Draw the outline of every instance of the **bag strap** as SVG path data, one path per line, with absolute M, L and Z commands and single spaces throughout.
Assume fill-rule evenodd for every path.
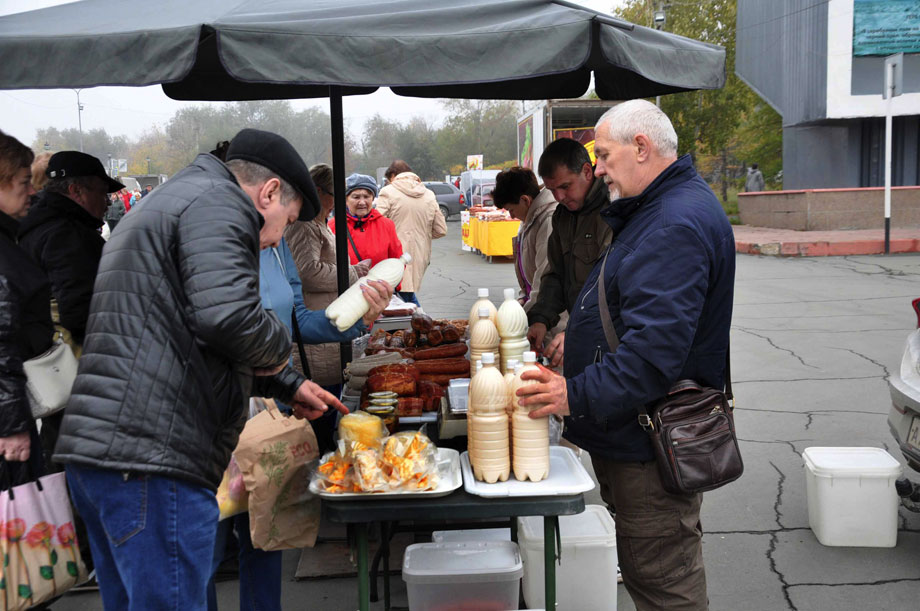
M 598 293 L 599 312 L 604 332 L 610 351 L 614 353 L 620 343 L 614 327 L 608 306 L 605 285 L 605 269 L 608 256 L 613 247 L 612 243 L 604 253 L 599 278 L 597 285 Z M 724 393 L 729 403 L 733 402 L 733 397 L 731 385 L 730 360 L 730 342 L 726 350 L 725 377 L 725 388 Z M 639 405 L 639 421 L 643 428 L 649 429 L 653 428 L 651 419 L 645 405 Z
M 358 261 L 360 261 L 363 259 L 360 254 L 355 244 L 355 243 L 346 223 L 345 229 L 347 237 L 350 243 Z

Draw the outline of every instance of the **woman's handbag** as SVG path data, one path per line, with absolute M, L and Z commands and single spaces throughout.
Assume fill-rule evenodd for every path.
M 23 363 L 23 368 L 27 378 L 26 389 L 33 418 L 44 418 L 59 411 L 65 407 L 70 397 L 71 391 L 77 372 L 77 360 L 70 346 L 58 339 L 46 352 Z
M 3 535 L 0 540 L 3 562 L 0 566 L 0 602 L 7 611 L 24 610 L 59 596 L 87 578 L 87 572 L 78 547 L 64 473 L 60 472 L 0 491 L 0 523 Z M 0 459 L 0 470 L 8 473 L 7 463 Z
M 650 413 L 645 405 L 639 406 L 639 423 L 649 436 L 664 489 L 669 493 L 687 495 L 714 489 L 739 478 L 743 472 L 743 463 L 734 427 L 730 367 L 730 350 L 726 350 L 726 391 L 701 386 L 692 380 L 679 380 L 668 392 L 666 396 L 655 404 Z M 607 256 L 605 252 L 598 284 L 598 297 L 601 321 L 610 351 L 614 353 L 619 343 L 607 305 L 604 277 Z

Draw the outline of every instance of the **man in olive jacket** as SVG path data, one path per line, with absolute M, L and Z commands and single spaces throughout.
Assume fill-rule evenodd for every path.
M 296 416 L 316 418 L 330 405 L 346 409 L 332 396 L 287 366 L 292 342 L 286 326 L 261 306 L 259 291 L 259 250 L 279 243 L 286 226 L 297 220 L 311 220 L 320 207 L 307 167 L 287 140 L 267 132 L 243 129 L 230 145 L 228 160 L 240 159 L 233 172 L 213 155 L 203 154 L 150 195 L 142 207 L 126 216 L 105 247 L 100 264 L 77 377 L 64 419 L 54 459 L 65 464 L 73 503 L 86 522 L 105 609 L 204 610 L 218 517 L 215 492 L 242 428 L 250 395 L 272 396 L 292 406 Z
M 542 277 L 536 302 L 528 311 L 529 330 L 528 337 L 534 350 L 543 352 L 555 367 L 562 365 L 564 349 L 564 333 L 558 333 L 545 348 L 543 344 L 548 330 L 556 326 L 563 312 L 571 312 L 581 289 L 600 255 L 610 243 L 612 231 L 600 217 L 600 210 L 608 203 L 607 190 L 602 180 L 596 178 L 587 150 L 574 139 L 561 138 L 552 142 L 541 155 L 538 170 L 546 188 L 558 202 L 552 218 L 552 232 L 547 249 L 549 268 Z

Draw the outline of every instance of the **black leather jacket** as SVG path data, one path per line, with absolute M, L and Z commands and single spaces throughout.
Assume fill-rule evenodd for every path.
M 6 437 L 29 430 L 32 425 L 31 412 L 25 392 L 25 377 L 21 363 L 40 354 L 50 347 L 53 334 L 49 305 L 50 290 L 48 281 L 37 264 L 20 249 L 15 240 L 18 222 L 0 211 L 0 437 Z
M 57 462 L 174 477 L 216 490 L 245 421 L 250 392 L 288 402 L 304 378 L 289 368 L 274 378 L 257 378 L 260 388 L 252 389 L 252 368 L 269 368 L 287 362 L 291 348 L 290 331 L 273 315 L 262 309 L 259 293 L 259 232 L 262 219 L 225 164 L 205 153 L 150 195 L 142 207 L 125 216 L 105 247 L 97 277 L 78 375 L 66 410 L 55 454 Z

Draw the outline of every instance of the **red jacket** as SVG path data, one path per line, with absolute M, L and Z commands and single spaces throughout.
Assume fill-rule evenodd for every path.
M 131 207 L 130 202 L 131 198 L 131 194 L 126 191 L 120 195 L 124 203 L 126 213 L 127 212 L 129 211 Z
M 367 216 L 359 220 L 351 215 L 347 216 L 348 231 L 355 245 L 348 241 L 348 251 L 351 265 L 363 259 L 371 259 L 371 268 L 381 261 L 388 258 L 399 258 L 404 252 L 400 241 L 397 236 L 394 222 L 382 215 L 374 208 Z M 335 234 L 335 222 L 332 218 L 328 223 L 330 230 Z M 354 252 L 356 246 L 358 253 Z

